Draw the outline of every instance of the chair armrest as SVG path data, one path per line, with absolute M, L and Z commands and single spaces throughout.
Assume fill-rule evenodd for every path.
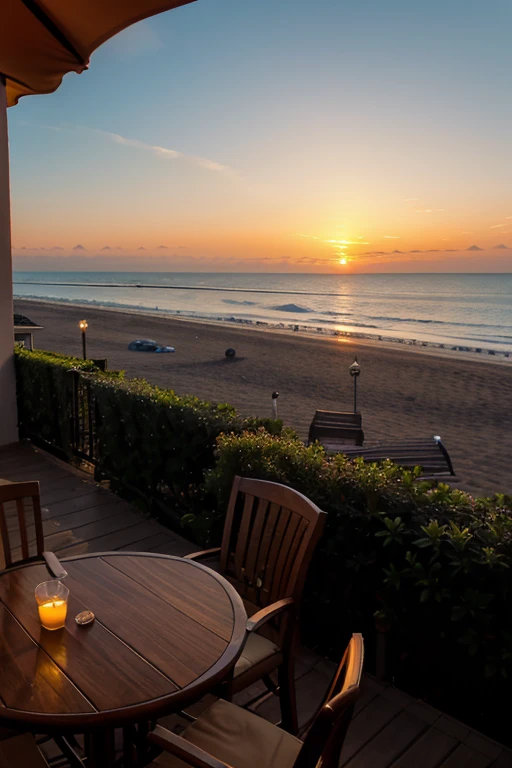
M 264 624 L 284 611 L 292 608 L 295 603 L 294 599 L 291 596 L 280 600 L 262 609 L 249 618 L 246 624 L 246 630 L 249 632 L 253 632 L 259 629 Z
M 229 765 L 219 760 L 200 748 L 162 727 L 157 725 L 155 729 L 147 737 L 148 741 L 160 747 L 167 752 L 172 754 L 196 768 L 232 768 Z
M 220 553 L 221 549 L 220 547 L 217 547 L 209 549 L 189 554 L 184 556 L 184 559 L 198 560 L 212 556 L 212 555 Z

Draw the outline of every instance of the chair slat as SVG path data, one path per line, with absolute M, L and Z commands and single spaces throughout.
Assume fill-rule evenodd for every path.
M 0 530 L 5 566 L 8 567 L 12 565 L 12 561 L 10 543 L 9 534 L 7 528 L 5 513 L 5 508 L 4 503 L 0 503 Z
M 21 543 L 22 555 L 24 559 L 29 559 L 29 549 L 28 542 L 26 521 L 25 516 L 25 511 L 23 499 L 19 498 L 16 501 Z
M 221 547 L 220 567 L 222 572 L 228 572 L 228 561 L 230 554 L 230 544 L 236 505 L 238 497 L 238 492 L 241 480 L 237 475 L 234 479 L 226 516 Z
M 262 532 L 266 522 L 267 512 L 269 505 L 269 501 L 263 498 L 258 498 L 254 515 L 254 521 L 248 548 L 247 553 L 247 557 L 245 565 L 246 579 L 249 584 L 254 584 L 256 577 L 256 565 L 261 542 Z
M 36 554 L 41 555 L 44 550 L 44 539 L 40 501 L 39 484 L 37 481 L 0 484 L 0 531 L 4 554 L 5 564 L 7 568 L 16 563 L 30 559 L 30 553 L 32 538 L 32 529 L 35 533 Z M 27 524 L 27 509 L 24 502 L 31 498 L 33 518 L 33 526 Z M 9 502 L 15 502 L 12 512 L 6 513 L 5 505 Z M 13 547 L 13 541 L 15 541 L 16 549 L 16 560 L 14 560 Z M 17 528 L 12 527 L 13 520 L 17 520 Z M 8 524 L 12 529 L 10 534 Z
M 298 552 L 308 528 L 308 522 L 300 517 L 293 539 L 289 548 L 287 560 L 283 569 L 278 591 L 277 596 L 272 599 L 277 600 L 281 595 L 290 593 L 288 586 L 292 569 L 297 557 Z
M 39 493 L 33 496 L 32 495 L 34 524 L 35 525 L 36 537 L 37 554 L 40 555 L 44 552 L 45 548 L 41 506 Z
M 277 565 L 279 556 L 291 514 L 289 509 L 285 508 L 281 508 L 269 553 L 265 575 L 262 589 L 260 593 L 260 601 L 262 605 L 268 604 L 271 600 L 270 595 L 271 595 L 274 578 L 277 574 Z
M 293 543 L 297 529 L 300 523 L 300 517 L 287 509 L 281 511 L 288 513 L 288 522 L 285 533 L 283 537 L 272 579 L 272 584 L 270 592 L 270 603 L 275 602 L 281 593 L 281 586 L 284 570 L 289 557 L 291 547 Z
M 246 493 L 245 497 L 241 523 L 237 537 L 234 562 L 234 574 L 241 582 L 245 582 L 244 573 L 246 568 L 244 568 L 251 526 L 253 512 L 254 496 Z
M 259 549 L 255 572 L 256 580 L 256 586 L 259 590 L 263 585 L 263 581 L 259 585 L 257 580 L 264 577 L 267 565 L 267 560 L 274 533 L 275 528 L 278 518 L 280 506 L 276 503 L 271 503 L 263 532 Z

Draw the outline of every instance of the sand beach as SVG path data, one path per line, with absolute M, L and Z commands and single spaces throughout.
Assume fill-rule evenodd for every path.
M 90 324 L 87 337 L 88 357 L 107 358 L 110 369 L 124 369 L 129 377 L 141 377 L 182 394 L 193 394 L 209 400 L 233 403 L 244 415 L 271 416 L 271 393 L 279 391 L 279 414 L 286 424 L 295 428 L 304 440 L 315 409 L 351 410 L 353 393 L 348 367 L 357 354 L 362 371 L 358 384 L 358 409 L 362 411 L 365 441 L 441 435 L 451 456 L 457 476 L 456 486 L 477 495 L 512 491 L 511 461 L 512 451 L 512 364 L 486 357 L 474 359 L 461 353 L 438 353 L 434 350 L 342 338 L 315 338 L 286 331 L 279 332 L 224 323 L 220 324 L 146 315 L 133 312 L 16 299 L 14 308 L 45 328 L 35 334 L 35 347 L 81 356 L 81 341 L 77 321 L 85 316 Z M 175 354 L 154 354 L 128 351 L 128 343 L 137 338 L 147 338 L 176 347 Z M 228 346 L 236 349 L 236 357 L 230 361 L 223 355 Z

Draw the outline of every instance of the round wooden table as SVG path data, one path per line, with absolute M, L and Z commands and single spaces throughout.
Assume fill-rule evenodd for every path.
M 53 631 L 41 629 L 33 592 L 37 584 L 51 578 L 44 564 L 24 565 L 0 575 L 0 657 L 3 661 L 0 681 L 0 723 L 41 733 L 64 732 L 95 732 L 147 721 L 190 705 L 228 675 L 241 652 L 245 636 L 246 613 L 239 595 L 223 577 L 198 563 L 180 558 L 149 553 L 101 553 L 63 559 L 70 595 L 65 629 Z M 86 609 L 92 610 L 97 618 L 91 625 L 79 627 L 74 616 Z

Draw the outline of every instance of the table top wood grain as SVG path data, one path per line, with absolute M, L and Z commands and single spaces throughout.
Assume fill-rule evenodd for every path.
M 15 568 L 0 575 L 0 720 L 47 732 L 53 729 L 87 730 L 102 725 L 116 726 L 149 719 L 181 709 L 201 697 L 229 674 L 242 650 L 247 616 L 239 595 L 223 577 L 198 563 L 167 555 L 119 552 L 87 555 L 62 560 L 69 575 L 64 582 L 70 591 L 66 627 L 51 632 L 41 627 L 33 592 L 39 582 L 50 580 L 45 565 L 39 563 Z M 91 609 L 97 618 L 91 625 L 79 627 L 74 617 L 84 609 Z

